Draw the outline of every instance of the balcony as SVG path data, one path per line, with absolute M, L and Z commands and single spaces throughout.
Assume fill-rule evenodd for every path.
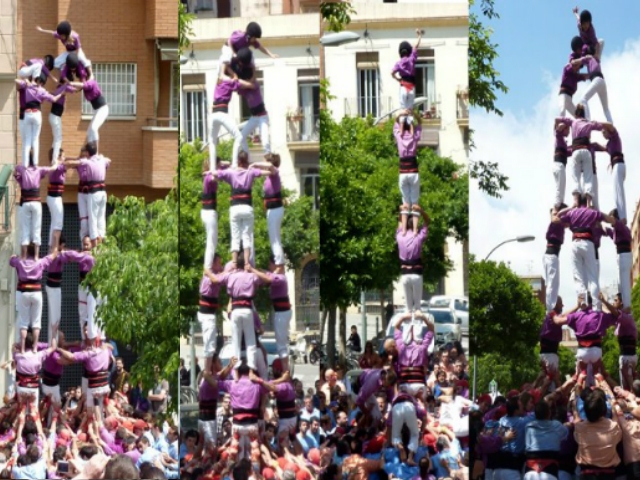
M 457 120 L 460 127 L 469 127 L 469 98 L 468 89 L 464 89 L 459 89 L 457 93 Z
M 441 125 L 441 114 L 438 102 L 434 102 L 420 108 L 422 115 L 422 123 L 423 127 L 430 127 L 439 129 Z
M 0 171 L 0 240 L 1 240 L 11 233 L 11 221 L 15 205 L 16 196 L 15 192 L 12 188 L 11 176 L 13 171 L 13 166 L 11 165 L 5 164 Z
M 143 127 L 143 147 L 142 151 L 143 171 L 143 184 L 152 188 L 171 189 L 174 185 L 174 181 L 177 171 L 177 154 L 179 146 L 178 128 L 170 125 L 177 125 L 178 118 L 147 118 L 147 126 Z
M 305 115 L 301 112 L 295 111 L 287 114 L 287 141 L 289 150 L 294 151 L 319 151 L 319 115 Z

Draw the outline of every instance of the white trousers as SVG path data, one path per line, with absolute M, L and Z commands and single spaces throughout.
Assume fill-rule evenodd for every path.
M 412 110 L 414 105 L 415 95 L 415 87 L 410 90 L 408 90 L 401 85 L 399 93 L 399 100 L 400 108 Z
M 594 302 L 598 299 L 599 290 L 600 292 L 598 277 L 598 268 L 595 256 L 595 248 L 593 242 L 586 240 L 577 240 L 572 242 L 572 257 L 573 277 L 577 295 L 584 294 L 586 299 L 586 293 L 589 291 Z
M 419 441 L 419 433 L 417 423 L 416 409 L 412 402 L 408 401 L 395 404 L 392 409 L 392 444 L 396 447 L 402 443 L 401 433 L 403 425 L 407 424 L 410 434 L 410 440 L 408 446 L 408 450 L 415 453 L 417 449 Z
M 62 288 L 45 286 L 48 303 L 48 321 L 49 325 L 48 330 L 48 339 L 51 340 L 54 327 L 59 327 L 61 316 L 62 294 Z
M 52 130 L 53 142 L 52 146 L 53 150 L 53 154 L 52 158 L 54 161 L 58 159 L 62 143 L 63 136 L 62 135 L 62 121 L 61 116 L 56 115 L 49 113 L 49 122 Z
M 256 370 L 256 358 L 257 352 L 255 332 L 253 318 L 253 310 L 246 308 L 233 309 L 231 315 L 231 323 L 232 343 L 234 351 L 233 355 L 240 360 L 241 356 L 241 348 L 242 336 L 244 335 L 247 359 L 247 363 L 250 368 Z M 240 365 L 237 363 L 236 368 Z
M 25 168 L 29 166 L 29 156 L 30 150 L 32 150 L 34 163 L 37 167 L 39 156 L 39 140 L 42 122 L 42 116 L 41 111 L 38 110 L 34 111 L 25 111 L 23 125 L 23 134 L 22 139 L 23 157 L 22 155 L 23 165 Z
M 539 473 L 534 471 L 530 471 L 525 473 L 524 478 L 523 480 L 557 480 L 557 477 L 548 473 L 542 472 Z
M 204 268 L 211 268 L 215 254 L 218 238 L 218 219 L 216 210 L 209 210 L 201 209 L 201 219 L 204 225 L 206 234 L 206 244 L 204 262 Z
M 617 255 L 619 289 L 621 294 L 624 307 L 629 307 L 631 304 L 631 270 L 633 261 L 631 252 L 625 252 Z
M 60 385 L 52 386 L 48 386 L 43 384 L 41 385 L 42 389 L 43 397 L 49 396 L 54 403 L 60 404 L 61 402 Z
M 110 391 L 109 385 L 95 388 L 87 388 L 86 395 L 86 405 L 90 408 L 94 406 L 101 406 L 101 403 L 104 398 L 109 395 Z
M 553 169 L 553 173 L 555 184 L 555 204 L 564 203 L 566 188 L 566 167 L 563 163 L 554 161 Z
M 209 131 L 209 150 L 210 170 L 215 170 L 217 154 L 217 149 L 219 130 L 222 125 L 228 133 L 233 136 L 234 140 L 232 154 L 232 166 L 237 167 L 237 158 L 239 153 L 243 138 L 242 134 L 235 123 L 232 116 L 227 113 L 221 112 L 216 112 L 211 115 L 211 119 Z
M 560 111 L 559 116 L 563 118 L 568 111 L 573 117 L 575 114 L 575 110 L 576 108 L 571 96 L 565 93 L 561 93 L 559 96 Z
M 16 323 L 18 327 L 15 330 L 15 343 L 20 342 L 20 326 L 23 323 L 22 318 L 22 311 L 21 304 L 22 292 L 16 290 L 16 302 L 15 306 L 16 312 Z
M 591 195 L 592 199 L 592 204 L 594 209 L 599 210 L 599 194 L 598 181 L 597 174 L 593 174 L 592 179 L 592 191 Z M 595 159 L 592 160 L 595 161 Z
M 200 323 L 202 332 L 204 347 L 204 357 L 212 357 L 215 352 L 217 332 L 216 319 L 216 314 L 205 314 L 198 312 L 197 317 L 199 323 Z
M 64 210 L 62 197 L 60 196 L 57 197 L 47 196 L 47 204 L 51 217 L 49 237 L 49 246 L 53 245 L 53 235 L 54 231 L 62 231 L 63 227 L 64 217 Z
M 19 308 L 19 317 L 18 321 L 19 330 L 27 330 L 29 327 L 34 328 L 41 328 L 42 304 L 42 291 L 35 292 L 21 292 Z
M 378 422 L 382 418 L 382 414 L 381 412 L 375 395 L 370 395 L 365 402 L 365 406 L 368 410 L 374 422 Z
M 558 371 L 559 362 L 559 358 L 557 354 L 551 353 L 541 353 L 539 356 L 540 360 L 545 364 L 548 370 L 554 371 Z
M 602 359 L 602 349 L 599 347 L 590 347 L 586 348 L 577 348 L 576 358 L 577 360 L 586 364 L 592 364 L 597 362 Z
M 588 149 L 579 149 L 574 152 L 571 158 L 572 174 L 574 185 L 573 193 L 587 194 L 591 196 L 593 195 L 592 183 L 593 181 L 593 161 L 591 153 Z
M 289 418 L 284 419 L 280 418 L 278 420 L 278 435 L 284 431 L 289 432 L 295 432 L 297 424 L 297 417 Z
M 289 342 L 289 333 L 290 321 L 292 317 L 292 310 L 284 311 L 274 312 L 274 327 L 278 354 L 280 358 L 288 358 Z
M 249 205 L 235 205 L 230 207 L 231 246 L 231 251 L 239 251 L 240 247 L 240 242 L 242 239 L 243 249 L 252 248 L 253 246 L 254 222 L 254 214 L 253 207 Z
M 21 245 L 28 245 L 32 242 L 37 245 L 41 245 L 42 204 L 38 201 L 30 201 L 23 204 L 20 209 L 21 229 Z
M 57 57 L 55 58 L 54 63 L 54 67 L 60 70 L 66 64 L 66 60 L 69 52 L 65 51 Z M 81 47 L 77 52 L 79 61 L 84 67 L 91 68 L 91 63 L 86 57 Z
M 109 114 L 109 105 L 105 105 L 95 110 L 94 109 L 94 114 L 87 131 L 87 142 L 96 141 L 96 143 L 99 139 L 99 130 L 106 120 Z
M 555 307 L 557 300 L 559 289 L 559 255 L 545 254 L 543 258 L 544 274 L 546 289 L 546 311 L 549 312 Z
M 618 211 L 618 215 L 621 220 L 627 218 L 626 203 L 624 184 L 626 177 L 626 167 L 625 163 L 616 163 L 613 167 L 614 195 L 615 207 Z
M 284 215 L 284 207 L 280 207 L 273 209 L 267 209 L 266 213 L 269 239 L 276 266 L 284 264 L 284 253 L 281 238 L 281 226 Z
M 257 128 L 259 128 L 261 142 L 265 153 L 270 153 L 271 151 L 270 147 L 269 126 L 269 115 L 264 115 L 262 116 L 251 116 L 241 131 L 242 137 L 242 147 L 245 152 L 249 153 L 249 149 L 247 139 L 248 135 Z
M 597 94 L 601 102 L 604 114 L 608 122 L 613 123 L 610 111 L 609 110 L 607 88 L 605 80 L 603 78 L 597 77 L 591 81 L 580 103 L 585 104 L 586 116 L 587 118 L 591 118 L 589 113 L 587 113 L 589 109 L 588 102 L 595 94 Z
M 206 421 L 198 420 L 198 424 L 199 430 L 203 432 L 205 438 L 205 442 L 215 445 L 217 438 L 217 420 L 212 420 Z
M 419 203 L 420 191 L 419 173 L 404 173 L 399 175 L 399 185 L 402 196 L 402 202 L 410 206 Z
M 43 64 L 39 63 L 34 63 L 30 65 L 26 65 L 19 69 L 18 73 L 18 77 L 23 79 L 36 78 L 40 77 L 42 70 Z
M 405 295 L 405 304 L 408 312 L 420 310 L 420 303 L 422 299 L 423 283 L 423 276 L 416 274 L 405 274 L 401 276 Z
M 106 210 L 107 196 L 105 190 L 88 194 L 89 198 L 89 234 L 91 239 L 94 240 L 100 237 L 102 238 L 106 237 Z
M 623 378 L 624 373 L 633 377 L 633 374 L 636 368 L 638 360 L 638 355 L 620 355 L 619 359 L 620 381 L 620 385 L 624 385 Z
M 223 45 L 221 49 L 221 55 L 219 60 L 218 71 L 218 76 L 224 73 L 224 69 L 225 65 L 230 63 L 233 57 L 233 52 L 231 48 L 227 45 Z
M 258 436 L 258 424 L 246 425 L 239 425 L 233 424 L 232 429 L 232 433 L 238 435 L 238 452 L 237 461 L 251 457 L 251 437 L 255 437 Z
M 81 336 L 83 340 L 85 339 L 84 324 L 88 322 L 88 290 L 83 287 L 82 285 L 78 285 L 78 313 L 80 330 Z
M 85 237 L 89 235 L 89 194 L 87 193 L 78 193 L 77 195 L 78 211 L 80 223 L 80 240 L 82 241 Z

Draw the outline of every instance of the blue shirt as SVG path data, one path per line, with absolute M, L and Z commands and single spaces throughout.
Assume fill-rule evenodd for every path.
M 545 451 L 559 451 L 561 442 L 568 436 L 568 429 L 563 424 L 556 420 L 534 420 L 526 426 L 526 452 Z
M 148 447 L 145 451 L 141 456 L 136 464 L 138 470 L 142 464 L 147 462 L 153 464 L 153 463 L 157 456 L 162 454 L 157 450 L 152 447 Z
M 315 438 L 308 432 L 303 436 L 301 432 L 296 435 L 296 438 L 302 447 L 306 456 L 307 452 L 308 453 L 311 448 L 318 448 L 319 445 Z
M 533 419 L 529 417 L 504 417 L 499 420 L 499 427 L 505 430 L 514 429 L 517 433 L 516 439 L 504 443 L 500 451 L 516 454 L 520 454 L 524 453 L 525 447 L 525 433 L 526 427 Z
M 32 480 L 38 480 L 47 478 L 47 467 L 46 462 L 42 457 L 38 462 L 22 467 L 14 466 L 12 470 L 12 478 Z

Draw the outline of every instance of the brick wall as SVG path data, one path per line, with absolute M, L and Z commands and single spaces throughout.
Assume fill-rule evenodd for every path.
M 177 25 L 178 19 L 178 6 L 176 0 L 146 0 L 147 8 L 146 33 L 146 38 L 176 38 L 178 35 L 178 29 Z

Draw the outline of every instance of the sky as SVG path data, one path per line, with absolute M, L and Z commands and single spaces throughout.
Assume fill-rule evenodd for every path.
M 535 235 L 535 241 L 527 243 L 508 243 L 491 254 L 491 260 L 508 262 L 513 270 L 520 275 L 543 275 L 542 260 L 546 244 L 545 235 L 549 220 L 549 210 L 554 202 L 553 157 L 554 144 L 553 123 L 559 111 L 558 93 L 561 73 L 570 52 L 570 40 L 577 32 L 572 2 L 552 0 L 521 2 L 496 0 L 495 7 L 501 18 L 487 23 L 494 29 L 493 41 L 498 44 L 499 57 L 494 65 L 510 92 L 499 96 L 497 105 L 504 113 L 503 118 L 477 109 L 470 111 L 470 124 L 474 131 L 475 150 L 471 152 L 470 159 L 497 162 L 501 172 L 509 177 L 509 189 L 500 200 L 489 197 L 472 184 L 470 198 L 470 251 L 481 259 L 495 246 L 505 240 L 521 235 Z M 611 3 L 590 1 L 578 5 L 591 11 L 597 36 L 605 41 L 602 59 L 602 70 L 607 84 L 610 110 L 616 127 L 620 132 L 627 169 L 625 186 L 629 223 L 633 217 L 640 194 L 640 170 L 633 154 L 640 151 L 640 137 L 637 133 L 638 83 L 640 76 L 640 31 L 637 26 L 640 10 L 640 2 L 616 1 L 615 17 L 605 6 Z M 567 309 L 575 305 L 576 294 L 572 277 L 570 232 L 567 232 L 560 256 L 560 293 Z M 600 253 L 600 287 L 614 289 L 617 282 L 616 252 L 612 241 L 604 237 Z M 612 178 L 608 170 L 609 156 L 600 152 L 597 157 L 600 209 L 608 213 L 614 207 Z M 600 103 L 596 96 L 590 100 L 592 119 L 605 121 Z M 572 182 L 567 168 L 566 204 L 571 201 Z M 574 96 L 574 104 L 579 101 L 586 87 L 583 82 Z M 600 133 L 594 133 L 591 141 L 605 142 Z

